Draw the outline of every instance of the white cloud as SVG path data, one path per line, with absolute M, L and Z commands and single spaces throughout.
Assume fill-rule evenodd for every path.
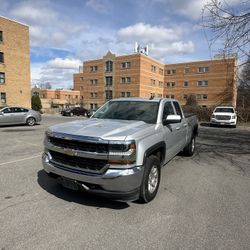
M 13 18 L 24 23 L 28 24 L 30 28 L 30 38 L 31 46 L 42 47 L 67 48 L 68 45 L 74 41 L 74 38 L 77 39 L 77 35 L 87 27 L 83 24 L 76 24 L 66 19 L 61 19 L 60 14 L 52 8 L 51 2 L 47 1 L 29 1 L 23 1 L 12 6 L 10 14 Z M 71 39 L 69 40 L 69 36 Z
M 49 61 L 44 64 L 40 63 L 35 63 L 31 65 L 31 73 L 32 83 L 33 85 L 42 83 L 46 83 L 49 82 L 52 86 L 54 88 L 59 88 L 63 87 L 64 88 L 68 88 L 73 86 L 73 74 L 78 72 L 79 66 L 83 64 L 82 63 L 79 59 L 67 58 L 56 58 L 54 59 Z
M 137 24 L 123 28 L 118 31 L 118 36 L 119 40 L 124 41 L 131 41 L 132 38 L 135 41 L 139 40 L 143 40 L 144 42 L 148 43 L 156 41 L 159 43 L 159 42 L 172 41 L 177 40 L 180 36 L 180 31 L 177 27 L 176 30 L 175 30 L 161 26 L 153 26 L 149 24 L 139 23 L 137 23 Z
M 46 68 L 69 69 L 78 69 L 79 67 L 82 63 L 80 60 L 76 59 L 64 58 L 66 59 L 60 58 L 56 58 L 47 62 Z
M 58 13 L 54 11 L 47 5 L 43 3 L 35 4 L 29 1 L 25 1 L 18 4 L 11 10 L 11 14 L 20 19 L 24 20 L 28 23 L 35 24 L 50 24 L 55 22 L 58 18 Z
M 109 8 L 111 7 L 110 3 L 106 0 L 89 0 L 86 2 L 86 6 L 90 7 L 91 8 L 95 11 L 101 13 L 105 13 L 105 14 L 109 12 Z
M 126 42 L 132 44 L 137 41 L 143 45 L 149 44 L 149 54 L 154 57 L 159 58 L 163 58 L 167 56 L 167 54 L 171 54 L 175 53 L 184 54 L 193 53 L 195 49 L 194 43 L 191 41 L 186 42 L 181 38 L 187 33 L 183 31 L 179 28 L 174 29 L 170 28 L 167 28 L 163 26 L 153 26 L 149 24 L 137 23 L 137 24 L 123 28 L 118 31 L 118 39 L 120 43 Z

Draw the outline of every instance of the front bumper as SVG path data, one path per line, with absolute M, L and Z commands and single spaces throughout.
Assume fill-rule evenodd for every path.
M 143 176 L 144 166 L 137 166 L 132 168 L 124 169 L 115 169 L 109 168 L 102 174 L 97 174 L 89 173 L 60 165 L 56 164 L 50 162 L 49 157 L 45 152 L 42 157 L 42 161 L 44 169 L 48 174 L 56 178 L 61 177 L 67 178 L 74 181 L 78 185 L 81 190 L 103 196 L 118 200 L 135 200 L 139 198 L 139 193 L 142 180 Z
M 229 125 L 234 126 L 236 125 L 236 120 L 223 120 L 211 119 L 210 123 L 216 125 L 228 125 L 231 126 Z

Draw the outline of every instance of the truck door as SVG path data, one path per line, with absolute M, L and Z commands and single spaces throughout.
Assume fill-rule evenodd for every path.
M 178 149 L 179 147 L 179 143 L 178 141 L 180 136 L 179 135 L 179 131 L 178 127 L 180 127 L 180 124 L 178 123 L 174 124 L 171 124 L 163 125 L 163 129 L 164 139 L 166 146 L 166 157 L 165 155 L 166 162 L 173 158 L 177 153 L 179 153 Z M 164 106 L 162 118 L 162 122 L 166 119 L 168 115 L 175 115 L 174 107 L 173 106 L 171 101 L 167 101 Z
M 178 142 L 178 153 L 183 149 L 186 144 L 187 130 L 187 123 L 183 115 L 182 111 L 178 102 L 174 101 L 173 104 L 177 115 L 180 115 L 181 117 L 182 118 L 180 123 L 176 124 L 177 125 L 175 129 L 179 132 L 176 134 Z

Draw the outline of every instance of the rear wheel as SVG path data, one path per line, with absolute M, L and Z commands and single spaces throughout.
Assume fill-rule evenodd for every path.
M 30 117 L 26 120 L 26 124 L 29 126 L 34 126 L 36 122 L 36 121 L 34 117 Z
M 159 159 L 156 156 L 152 155 L 147 158 L 145 167 L 144 174 L 141 186 L 140 194 L 140 198 L 143 202 L 147 203 L 154 199 L 157 193 L 159 187 L 161 174 L 161 168 Z
M 184 149 L 183 151 L 186 156 L 192 156 L 194 154 L 196 146 L 196 139 L 194 135 L 193 135 L 191 140 L 188 144 Z

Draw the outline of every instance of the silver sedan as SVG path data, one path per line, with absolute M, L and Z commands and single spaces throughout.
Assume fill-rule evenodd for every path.
M 28 126 L 32 126 L 41 121 L 41 114 L 38 112 L 31 109 L 28 109 L 20 107 L 7 107 L 0 109 L 0 126 L 3 125 L 22 124 L 27 124 Z

